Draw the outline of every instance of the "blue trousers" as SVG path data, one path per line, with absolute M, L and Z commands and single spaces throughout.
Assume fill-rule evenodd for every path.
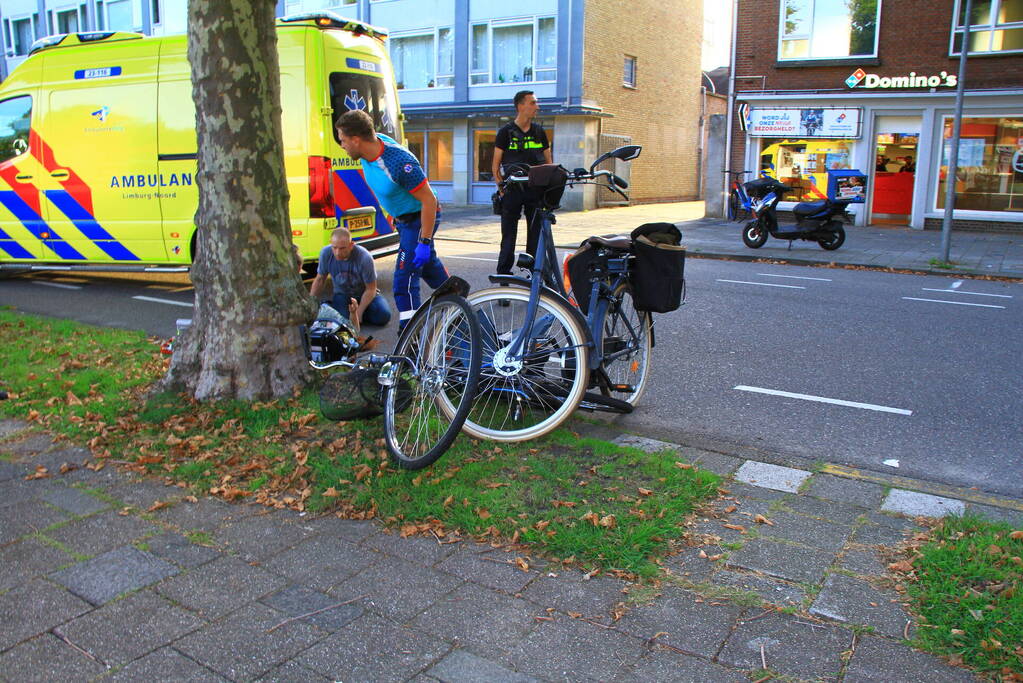
M 385 326 L 391 318 L 392 313 L 389 305 L 384 297 L 378 292 L 370 304 L 362 314 L 362 323 L 377 326 Z M 326 301 L 345 318 L 349 318 L 348 304 L 351 298 L 347 293 L 333 294 L 332 300 Z
M 399 329 L 409 320 L 421 304 L 420 289 L 420 279 L 424 280 L 431 288 L 436 288 L 449 278 L 446 269 L 438 257 L 434 246 L 432 246 L 429 260 L 419 269 L 413 268 L 413 260 L 420 233 L 420 221 L 418 218 L 407 223 L 397 223 L 400 241 L 393 281 L 393 293 L 399 316 Z M 439 213 L 434 226 L 434 237 L 440 222 Z

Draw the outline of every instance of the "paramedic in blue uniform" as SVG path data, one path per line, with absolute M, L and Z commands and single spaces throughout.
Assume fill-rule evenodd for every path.
M 364 110 L 351 110 L 339 117 L 336 125 L 340 144 L 353 160 L 360 160 L 366 181 L 385 210 L 394 217 L 400 240 L 393 282 L 393 294 L 399 314 L 399 330 L 410 319 L 420 304 L 420 276 L 431 288 L 436 288 L 448 278 L 448 273 L 436 254 L 433 241 L 440 217 L 438 201 L 419 162 L 411 152 L 386 135 L 375 133 L 371 117 Z
M 492 168 L 493 178 L 501 193 L 501 183 L 506 176 L 510 165 L 523 163 L 529 166 L 552 163 L 552 154 L 546 133 L 541 125 L 534 122 L 539 106 L 533 91 L 523 90 L 515 95 L 513 101 L 516 108 L 516 118 L 499 129 L 496 135 Z M 514 262 L 518 223 L 524 209 L 527 222 L 527 241 L 526 246 L 528 253 L 535 256 L 540 226 L 534 219 L 538 207 L 539 199 L 533 190 L 522 183 L 509 183 L 503 191 L 501 203 L 501 244 L 496 272 L 500 274 L 510 274 Z

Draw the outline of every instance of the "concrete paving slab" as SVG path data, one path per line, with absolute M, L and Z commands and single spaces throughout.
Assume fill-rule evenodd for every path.
M 0 546 L 13 542 L 22 537 L 42 531 L 54 524 L 70 519 L 70 515 L 66 512 L 53 507 L 40 501 L 27 500 L 2 508 L 3 522 L 0 526 Z
M 606 680 L 632 669 L 644 654 L 644 642 L 614 629 L 608 629 L 577 619 L 558 617 L 552 622 L 544 622 L 526 638 L 513 646 L 504 661 L 517 670 L 550 681 Z
M 744 673 L 735 671 L 699 658 L 659 649 L 655 646 L 654 650 L 648 653 L 629 671 L 621 674 L 614 679 L 615 683 L 649 683 L 653 681 L 660 683 L 748 683 L 749 679 Z
M 667 450 L 676 452 L 680 450 L 680 446 L 676 444 L 636 435 L 625 434 L 613 440 L 614 443 L 622 446 L 636 448 L 648 453 L 655 453 Z
M 76 488 L 66 487 L 62 489 L 53 489 L 41 494 L 40 499 L 73 515 L 82 516 L 93 514 L 110 508 L 110 504 L 98 498 Z
M 906 632 L 907 622 L 911 622 L 899 603 L 895 594 L 880 591 L 866 581 L 838 574 L 830 574 L 826 580 L 820 593 L 809 609 L 810 614 L 844 623 L 867 625 L 873 627 L 878 634 L 898 639 L 907 637 L 911 638 L 914 632 L 912 627 Z
M 779 542 L 764 538 L 759 538 L 748 542 L 740 549 L 730 553 L 726 561 L 727 566 L 754 571 L 795 582 L 818 583 L 823 579 L 825 570 L 834 562 L 835 554 L 828 551 Z
M 967 503 L 967 513 L 979 515 L 990 521 L 1007 523 L 1015 529 L 1023 529 L 1023 511 L 973 503 Z
M 564 613 L 576 613 L 588 618 L 608 619 L 610 611 L 617 603 L 625 601 L 628 597 L 622 590 L 627 585 L 617 579 L 596 576 L 585 581 L 582 573 L 568 570 L 560 572 L 557 576 L 543 574 L 529 584 L 521 594 L 522 597 L 543 607 L 552 607 Z
M 177 606 L 149 590 L 143 590 L 110 603 L 57 627 L 54 631 L 101 661 L 112 666 L 119 666 L 141 657 L 152 651 L 169 644 L 181 637 L 203 626 L 205 622 L 192 613 Z
M 74 520 L 56 529 L 46 532 L 47 536 L 73 551 L 86 555 L 99 555 L 141 539 L 146 536 L 162 532 L 162 528 L 138 517 L 119 515 L 116 511 L 110 510 L 82 519 Z
M 43 633 L 92 609 L 92 605 L 45 579 L 38 578 L 16 587 L 0 596 L 0 623 L 3 627 L 0 631 L 0 651 L 4 651 L 25 640 Z
M 257 680 L 257 683 L 335 683 L 334 681 L 298 664 L 295 660 L 290 660 L 280 666 L 272 669 Z
M 378 562 L 329 590 L 329 594 L 338 599 L 349 599 L 359 596 L 365 596 L 360 601 L 367 609 L 400 623 L 405 623 L 434 604 L 441 598 L 465 583 L 462 579 L 445 572 L 415 564 L 382 554 Z
M 436 538 L 431 537 L 415 536 L 403 538 L 396 532 L 380 530 L 367 536 L 361 543 L 362 547 L 370 548 L 379 552 L 427 566 L 433 566 L 459 550 L 463 544 L 457 543 L 439 543 Z
M 479 656 L 463 649 L 456 649 L 431 667 L 425 672 L 428 676 L 445 683 L 490 683 L 495 680 L 504 683 L 526 683 L 539 682 L 536 678 L 512 670 L 496 662 Z
M 227 613 L 283 587 L 287 582 L 283 579 L 262 568 L 252 566 L 236 557 L 222 557 L 163 582 L 155 588 L 158 593 L 198 613 L 205 618 L 212 619 Z
M 127 592 L 147 586 L 179 573 L 179 569 L 155 556 L 132 547 L 122 547 L 53 573 L 49 578 L 66 587 L 76 595 L 95 605 L 103 604 Z
M 44 466 L 57 478 L 66 479 L 68 473 L 83 466 L 86 461 L 92 458 L 91 452 L 87 449 L 80 447 L 73 447 L 59 448 L 55 446 L 50 450 L 23 458 L 23 462 L 33 467 Z M 61 474 L 62 467 L 68 472 Z
M 30 473 L 30 471 L 27 466 L 21 463 L 17 463 L 6 460 L 0 460 L 0 482 L 7 481 L 13 479 L 20 479 Z
M 858 544 L 874 546 L 883 546 L 887 547 L 894 546 L 903 541 L 907 537 L 906 532 L 885 525 L 871 524 L 864 524 L 856 529 L 850 539 L 850 542 Z
M 264 565 L 268 570 L 316 590 L 325 591 L 380 561 L 384 556 L 373 551 L 335 537 L 317 535 L 298 544 L 294 547 L 270 558 Z
M 809 495 L 795 495 L 784 501 L 784 509 L 804 515 L 840 524 L 851 525 L 857 522 L 865 513 L 866 509 L 852 504 L 813 497 Z
M 45 433 L 31 433 L 26 435 L 17 437 L 0 443 L 0 452 L 13 457 L 16 459 L 30 457 L 39 453 L 43 453 L 53 447 L 55 442 L 52 436 Z
M 219 550 L 192 542 L 180 534 L 173 532 L 167 532 L 148 538 L 143 542 L 148 552 L 183 568 L 190 569 L 215 560 L 223 555 Z
M 158 521 L 175 526 L 182 531 L 198 530 L 212 533 L 220 527 L 253 515 L 265 509 L 259 506 L 230 504 L 216 498 L 204 497 L 193 503 L 184 501 L 154 512 L 153 516 Z
M 847 549 L 839 560 L 839 567 L 857 574 L 868 576 L 877 576 L 882 575 L 886 572 L 886 567 L 877 551 L 872 549 L 861 550 L 857 549 Z
M 766 501 L 771 501 L 787 499 L 790 494 L 784 491 L 780 491 L 762 487 L 749 485 L 738 481 L 730 481 L 722 484 L 721 487 L 728 492 L 725 496 L 733 498 L 739 501 L 750 499 Z
M 172 501 L 179 501 L 188 495 L 187 491 L 175 486 L 168 486 L 162 482 L 154 479 L 145 479 L 133 481 L 119 481 L 117 485 L 107 490 L 108 494 L 120 502 L 120 507 L 130 506 L 142 511 L 147 511 L 156 503 Z M 181 505 L 189 505 L 185 502 L 177 502 Z
M 735 474 L 735 480 L 755 486 L 792 493 L 796 493 L 803 482 L 812 477 L 812 472 L 760 462 L 747 460 L 739 468 Z
M 881 509 L 885 511 L 905 514 L 910 516 L 943 517 L 949 515 L 962 515 L 965 511 L 965 503 L 959 500 L 899 489 L 892 489 L 882 504 Z
M 42 494 L 52 489 L 62 489 L 65 485 L 52 479 L 39 479 L 27 481 L 22 476 L 4 481 L 0 481 L 0 511 L 17 504 L 29 501 L 39 501 Z M 18 517 L 4 511 L 3 514 L 11 518 Z
M 13 648 L 0 656 L 0 675 L 6 680 L 22 682 L 35 681 L 69 681 L 90 680 L 107 671 L 103 663 L 87 657 L 52 634 L 44 633 Z
M 738 669 L 753 670 L 762 668 L 762 656 L 769 669 L 782 675 L 829 681 L 837 680 L 841 665 L 841 654 L 849 645 L 852 636 L 848 631 L 835 627 L 817 624 L 788 615 L 776 614 L 753 620 L 740 621 L 717 658 L 720 663 Z
M 75 561 L 72 556 L 51 545 L 30 537 L 0 548 L 0 592 L 8 590 L 33 578 L 47 574 Z
M 301 525 L 286 521 L 279 515 L 269 513 L 249 516 L 221 527 L 214 532 L 214 536 L 218 543 L 222 543 L 240 557 L 249 561 L 262 561 L 296 545 L 312 535 L 312 531 L 305 529 Z
M 703 583 L 711 580 L 713 575 L 719 568 L 717 562 L 710 560 L 710 557 L 724 553 L 720 547 L 711 545 L 684 549 L 676 554 L 664 558 L 664 566 L 670 570 L 672 574 L 692 583 Z M 701 550 L 706 557 L 700 557 Z
M 330 632 L 338 631 L 352 621 L 361 616 L 364 610 L 357 602 L 339 606 L 340 601 L 326 594 L 299 585 L 292 585 L 264 597 L 259 601 L 265 605 L 284 613 L 293 618 L 300 617 L 305 622 Z
M 312 530 L 315 534 L 327 537 L 334 537 L 356 544 L 360 543 L 371 534 L 378 530 L 378 524 L 369 520 L 352 520 L 339 518 L 334 515 L 327 515 L 304 521 L 303 525 Z
M 969 671 L 950 666 L 935 656 L 920 652 L 902 644 L 871 636 L 861 636 L 858 640 L 855 650 L 848 664 L 844 678 L 844 683 L 889 683 L 894 680 L 903 683 L 932 683 L 939 680 L 945 683 L 975 683 L 978 679 Z
M 128 664 L 103 680 L 113 683 L 137 683 L 141 681 L 176 681 L 192 683 L 228 683 L 228 680 L 169 647 L 158 650 Z
M 660 643 L 679 649 L 688 654 L 713 657 L 727 637 L 742 609 L 733 605 L 711 605 L 693 592 L 668 586 L 664 588 L 662 595 L 647 605 L 634 606 L 615 624 L 618 629 L 644 641 L 662 632 L 666 634 L 657 638 Z
M 756 524 L 757 532 L 762 536 L 787 540 L 833 552 L 837 552 L 841 548 L 852 533 L 854 527 L 824 521 L 789 512 L 774 512 L 769 518 L 773 524 Z
M 437 568 L 455 575 L 465 580 L 512 594 L 519 592 L 539 574 L 535 570 L 523 571 L 514 563 L 515 554 L 501 551 L 491 551 L 489 547 L 476 544 L 463 544 L 460 549 L 438 565 Z
M 472 584 L 466 584 L 438 600 L 429 608 L 410 622 L 413 627 L 447 641 L 453 642 L 476 649 L 491 648 L 501 651 L 508 649 L 527 635 L 537 625 L 536 616 L 549 617 L 543 608 L 519 598 L 512 597 Z
M 2 419 L 0 422 L 0 440 L 5 440 L 29 428 L 30 424 L 24 420 L 16 419 Z
M 722 570 L 713 575 L 712 583 L 718 584 L 757 594 L 765 601 L 772 604 L 783 606 L 788 606 L 792 605 L 801 606 L 807 598 L 807 592 L 800 587 L 791 583 L 758 575 Z
M 818 473 L 811 477 L 809 485 L 805 490 L 808 495 L 851 504 L 873 509 L 878 507 L 885 496 L 885 489 L 879 484 L 849 479 L 845 476 L 835 476 L 834 474 Z
M 251 680 L 278 666 L 324 638 L 327 632 L 300 620 L 283 623 L 289 615 L 254 602 L 244 606 L 229 616 L 191 633 L 175 642 L 174 647 L 184 655 L 232 680 Z
M 373 681 L 383 683 L 404 681 L 429 667 L 450 650 L 450 645 L 434 637 L 412 628 L 400 626 L 382 617 L 366 613 L 343 630 L 330 636 L 298 655 L 295 662 L 335 681 Z

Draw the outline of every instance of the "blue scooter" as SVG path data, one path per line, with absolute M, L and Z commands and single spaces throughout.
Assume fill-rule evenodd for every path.
M 779 226 L 776 215 L 776 207 L 783 194 L 793 189 L 772 178 L 765 177 L 746 182 L 744 187 L 751 198 L 751 210 L 754 218 L 745 225 L 741 236 L 746 247 L 759 248 L 765 244 L 769 235 L 778 239 L 789 240 L 789 250 L 793 240 L 816 241 L 824 250 L 836 250 L 844 243 L 845 237 L 843 221 L 852 221 L 847 211 L 850 200 L 825 200 L 799 203 L 792 209 L 797 224 Z

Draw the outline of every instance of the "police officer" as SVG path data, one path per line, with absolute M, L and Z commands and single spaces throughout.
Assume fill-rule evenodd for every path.
M 509 167 L 514 164 L 525 164 L 530 166 L 552 163 L 552 154 L 546 133 L 541 125 L 534 122 L 539 106 L 533 91 L 525 90 L 516 93 L 513 100 L 516 110 L 516 118 L 499 129 L 496 136 L 492 171 L 494 180 L 501 192 L 500 184 L 508 174 Z M 503 191 L 501 202 L 501 244 L 497 267 L 497 273 L 510 274 L 514 261 L 518 222 L 524 208 L 527 221 L 527 251 L 535 257 L 540 225 L 534 221 L 539 201 L 534 191 L 523 183 L 510 183 Z

